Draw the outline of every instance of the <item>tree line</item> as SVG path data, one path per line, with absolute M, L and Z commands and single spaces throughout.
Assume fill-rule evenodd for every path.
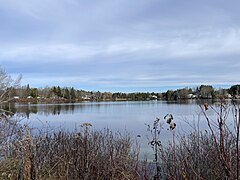
M 60 101 L 58 102 L 67 101 L 75 102 L 84 101 L 140 101 L 161 99 L 162 100 L 178 100 L 195 99 L 193 98 L 202 99 L 209 99 L 230 98 L 234 97 L 236 98 L 240 98 L 240 84 L 234 85 L 229 88 L 214 89 L 212 85 L 201 85 L 194 88 L 185 88 L 174 90 L 168 90 L 162 93 L 150 92 L 134 92 L 130 93 L 116 92 L 111 92 L 89 91 L 76 89 L 73 87 L 65 87 L 55 86 L 49 87 L 47 86 L 43 88 L 30 87 L 30 85 L 20 86 L 20 82 L 22 77 L 21 75 L 16 79 L 14 80 L 7 74 L 5 70 L 0 67 L 0 102 L 12 100 L 17 101 L 53 101 Z
M 90 91 L 82 90 L 75 89 L 74 87 L 64 87 L 56 86 L 40 88 L 30 87 L 29 85 L 18 87 L 13 87 L 9 94 L 9 99 L 12 99 L 16 101 L 24 100 L 24 99 L 28 101 L 33 100 L 45 101 L 49 100 L 56 101 L 73 101 L 71 102 L 79 101 L 142 101 L 159 99 L 164 100 L 175 100 L 198 99 L 209 99 L 230 98 L 234 97 L 239 99 L 240 91 L 240 85 L 234 85 L 229 88 L 223 89 L 224 88 L 218 89 L 213 88 L 213 86 L 209 85 L 201 85 L 194 88 L 185 88 L 174 90 L 168 90 L 162 93 L 150 92 L 138 92 L 128 93 L 118 92 L 114 93 L 110 92 Z
M 162 94 L 162 99 L 167 100 L 175 100 L 194 99 L 222 99 L 239 98 L 240 92 L 240 85 L 234 85 L 229 88 L 225 88 L 215 89 L 213 86 L 209 85 L 201 85 L 194 88 L 185 88 L 174 90 L 168 90 L 167 92 L 163 93 Z

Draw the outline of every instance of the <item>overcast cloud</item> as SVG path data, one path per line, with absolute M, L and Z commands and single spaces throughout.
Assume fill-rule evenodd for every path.
M 202 84 L 209 84 L 219 87 L 224 87 L 239 83 L 240 71 L 240 1 L 206 0 L 123 0 L 25 0 L 0 0 L 0 66 L 13 76 L 23 74 L 23 84 L 29 84 L 36 87 L 43 87 L 47 85 L 73 86 L 80 89 L 110 91 L 162 91 L 168 89 L 184 87 L 191 87 Z

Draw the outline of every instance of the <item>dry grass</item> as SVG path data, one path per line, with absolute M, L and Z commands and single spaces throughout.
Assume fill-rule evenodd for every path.
M 235 104 L 226 104 L 221 102 L 218 107 L 204 104 L 200 106 L 204 119 L 208 127 L 208 129 L 201 131 L 195 128 L 193 131 L 188 134 L 175 136 L 175 129 L 171 129 L 171 124 L 174 117 L 171 114 L 171 122 L 169 122 L 169 118 L 165 118 L 166 123 L 169 127 L 169 131 L 172 135 L 172 139 L 170 139 L 168 145 L 161 145 L 161 129 L 163 126 L 163 121 L 158 118 L 154 122 L 152 126 L 148 126 L 150 129 L 151 139 L 149 141 L 154 151 L 154 161 L 152 164 L 152 174 L 148 173 L 149 177 L 153 177 L 153 179 L 197 179 L 201 180 L 210 179 L 218 179 L 222 180 L 229 179 L 240 179 L 239 174 L 239 139 L 240 117 L 240 107 Z M 210 119 L 207 114 L 208 110 L 216 114 L 215 119 Z M 176 123 L 173 128 L 177 128 Z
M 0 179 L 72 179 L 133 179 L 136 175 L 135 171 L 136 155 L 132 151 L 132 143 L 129 134 L 113 133 L 109 129 L 105 129 L 102 131 L 90 131 L 90 129 L 84 125 L 83 129 L 81 131 L 71 132 L 61 131 L 53 133 L 43 132 L 35 136 L 31 135 L 31 131 L 26 127 L 21 127 L 16 124 L 6 116 L 1 118 L 2 125 L 1 134 L 1 149 L 0 172 Z

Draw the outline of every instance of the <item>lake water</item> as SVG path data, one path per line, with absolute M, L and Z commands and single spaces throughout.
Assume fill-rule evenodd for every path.
M 152 124 L 157 116 L 164 123 L 161 136 L 161 140 L 167 142 L 171 137 L 171 133 L 167 130 L 168 126 L 163 119 L 166 114 L 172 114 L 174 118 L 174 122 L 178 125 L 176 129 L 177 133 L 188 133 L 193 130 L 193 126 L 202 130 L 207 129 L 207 124 L 199 106 L 195 101 L 189 101 L 186 103 L 181 103 L 161 101 L 145 101 L 139 102 L 93 102 L 77 103 L 55 104 L 15 104 L 13 111 L 22 113 L 26 115 L 26 117 L 23 121 L 29 123 L 31 127 L 39 127 L 47 125 L 54 129 L 63 129 L 71 131 L 75 129 L 79 129 L 82 123 L 92 123 L 92 129 L 99 129 L 108 128 L 114 131 L 129 132 L 134 139 L 140 134 L 141 138 L 142 148 L 148 148 L 146 135 L 149 135 L 147 131 L 147 126 L 144 124 Z M 211 110 L 206 112 L 214 122 L 216 119 L 215 113 Z
M 70 130 L 74 130 L 78 126 L 82 124 L 87 122 L 92 124 L 94 129 L 110 128 L 115 131 L 122 131 L 126 130 L 131 133 L 136 134 L 142 134 L 146 128 L 146 124 L 151 124 L 157 117 L 164 121 L 163 117 L 167 114 L 172 114 L 174 117 L 174 121 L 178 124 L 179 128 L 183 128 L 183 124 L 196 120 L 201 111 L 200 107 L 195 102 L 181 103 L 170 102 L 162 101 L 140 101 L 135 102 L 95 102 L 77 103 L 55 104 L 15 104 L 15 109 L 14 111 L 22 113 L 26 115 L 26 120 L 33 126 L 39 126 L 43 123 L 47 122 L 51 126 L 57 128 L 61 127 Z

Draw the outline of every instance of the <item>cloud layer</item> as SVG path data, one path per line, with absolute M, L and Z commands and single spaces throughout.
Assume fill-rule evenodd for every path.
M 0 37 L 0 65 L 13 75 L 21 73 L 24 77 L 23 82 L 38 87 L 49 85 L 74 86 L 75 87 L 96 90 L 121 91 L 160 91 L 167 88 L 193 86 L 201 84 L 211 84 L 221 86 L 239 83 L 240 71 L 240 26 L 239 22 L 240 13 L 237 8 L 240 4 L 237 0 L 230 3 L 219 0 L 188 1 L 170 0 L 145 0 L 141 1 L 113 0 L 94 1 L 78 0 L 37 0 L 33 1 L 29 0 L 22 1 L 2 0 L 0 4 L 0 18 L 1 22 Z

